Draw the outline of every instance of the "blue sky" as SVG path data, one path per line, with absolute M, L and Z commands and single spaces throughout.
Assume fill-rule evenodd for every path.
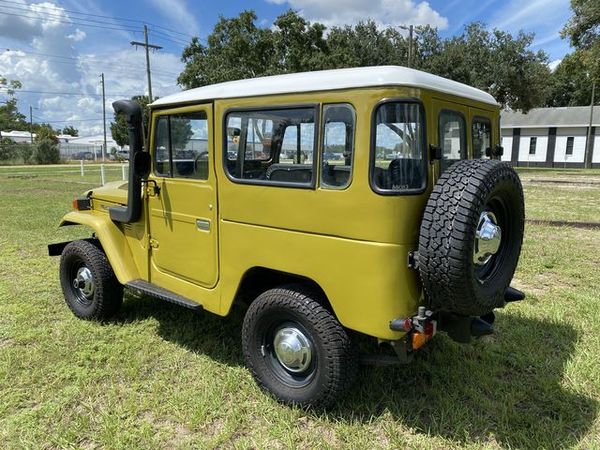
M 180 56 L 182 48 L 192 35 L 208 36 L 220 15 L 234 16 L 244 9 L 255 9 L 260 26 L 269 27 L 278 15 L 292 7 L 307 19 L 333 25 L 352 24 L 369 17 L 381 25 L 428 24 L 438 27 L 443 37 L 459 34 L 467 22 L 478 21 L 514 33 L 522 30 L 536 33 L 533 49 L 546 51 L 551 62 L 556 62 L 570 51 L 568 43 L 560 38 L 559 31 L 571 14 L 568 0 L 456 0 L 421 2 L 417 0 L 252 0 L 248 1 L 136 0 L 37 0 L 0 0 L 0 75 L 21 80 L 27 92 L 19 93 L 19 107 L 24 112 L 29 112 L 29 105 L 34 106 L 35 121 L 46 120 L 59 127 L 69 121 L 87 135 L 100 133 L 102 128 L 99 74 L 104 71 L 106 77 L 107 107 L 110 114 L 110 103 L 124 95 L 131 95 L 146 91 L 143 51 L 132 48 L 129 41 L 142 39 L 141 22 L 150 23 L 150 41 L 165 47 L 152 55 L 154 95 L 162 96 L 177 91 L 176 78 L 182 67 Z

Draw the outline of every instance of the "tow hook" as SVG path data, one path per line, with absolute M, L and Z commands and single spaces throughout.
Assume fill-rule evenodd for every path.
M 407 338 L 410 343 L 410 350 L 416 350 L 420 348 L 436 334 L 437 330 L 437 321 L 433 319 L 434 312 L 423 306 L 419 306 L 417 315 L 409 318 L 401 318 L 393 320 L 390 324 L 390 329 L 397 331 L 403 331 L 407 333 Z

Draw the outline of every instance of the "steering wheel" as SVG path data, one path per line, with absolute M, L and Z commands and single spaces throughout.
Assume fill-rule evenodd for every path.
M 194 160 L 194 173 L 198 173 L 199 171 L 199 167 L 200 163 L 204 161 L 208 162 L 208 151 L 203 151 L 205 152 L 201 152 L 197 155 L 196 156 Z

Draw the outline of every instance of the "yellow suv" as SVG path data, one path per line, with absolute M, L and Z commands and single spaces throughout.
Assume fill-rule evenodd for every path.
M 159 99 L 150 105 L 151 126 L 144 151 L 140 106 L 130 101 L 115 101 L 114 110 L 125 115 L 130 132 L 131 166 L 128 183 L 112 183 L 89 191 L 74 201 L 74 210 L 65 215 L 60 225 L 87 225 L 94 233 L 91 239 L 49 245 L 49 255 L 61 255 L 60 278 L 66 302 L 78 318 L 103 320 L 116 313 L 122 302 L 124 286 L 192 309 L 227 315 L 235 301 L 248 306 L 241 332 L 245 361 L 259 385 L 285 403 L 329 405 L 351 383 L 359 363 L 350 330 L 392 345 L 401 361 L 406 361 L 439 330 L 461 342 L 492 332 L 493 310 L 524 296 L 509 286 L 520 255 L 524 221 L 523 191 L 518 176 L 510 166 L 497 160 L 500 154 L 499 106 L 490 94 L 459 83 L 404 67 L 386 66 L 292 74 L 223 83 L 190 90 Z

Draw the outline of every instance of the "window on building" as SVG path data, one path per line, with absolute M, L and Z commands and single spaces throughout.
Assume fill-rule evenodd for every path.
M 375 119 L 375 147 L 372 151 L 371 181 L 374 189 L 381 193 L 397 193 L 423 190 L 426 183 L 426 160 L 424 128 L 422 107 L 418 103 L 408 102 L 391 102 L 380 105 L 377 109 Z
M 536 153 L 537 137 L 531 137 L 530 140 L 529 151 L 529 155 L 535 155 Z
M 226 171 L 232 179 L 253 183 L 261 183 L 311 185 L 314 179 L 314 153 L 316 134 L 315 128 L 316 118 L 316 108 L 293 108 L 231 112 L 226 117 Z
M 350 105 L 345 104 L 341 105 L 325 105 L 323 112 L 323 130 L 321 187 L 327 188 L 340 189 L 347 187 L 351 183 L 354 146 L 354 138 L 355 116 L 354 110 Z
M 491 123 L 489 119 L 480 117 L 473 118 L 472 127 L 473 157 L 475 159 L 480 159 L 482 158 L 489 159 L 487 150 L 491 148 Z
M 574 137 L 567 137 L 566 151 L 566 155 L 570 156 L 573 155 L 574 139 Z
M 455 162 L 467 158 L 466 127 L 464 117 L 459 113 L 455 111 L 445 110 L 440 113 L 439 118 L 439 141 L 442 147 L 441 171 L 443 172 Z
M 185 178 L 208 179 L 208 124 L 205 112 L 195 112 L 193 113 L 179 114 L 160 116 L 155 124 L 154 147 L 154 173 L 159 176 Z

